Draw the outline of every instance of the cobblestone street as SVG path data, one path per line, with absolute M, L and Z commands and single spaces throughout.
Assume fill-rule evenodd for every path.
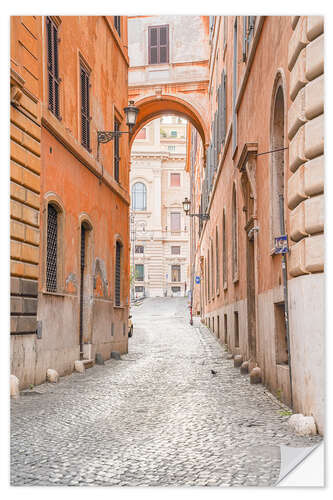
M 198 323 L 191 327 L 188 320 L 187 299 L 180 298 L 148 299 L 133 311 L 134 333 L 129 342 L 129 353 L 119 361 L 113 359 L 106 362 L 104 366 L 96 365 L 84 374 L 77 373 L 61 378 L 59 384 L 45 384 L 23 392 L 19 398 L 12 401 L 11 452 L 11 485 L 170 486 L 272 486 L 278 480 L 280 466 L 279 444 L 294 446 L 311 446 L 320 441 L 319 435 L 311 438 L 298 437 L 290 433 L 282 409 L 261 385 L 250 385 L 249 379 L 233 366 L 233 360 L 226 360 L 227 352 L 217 342 L 207 329 Z

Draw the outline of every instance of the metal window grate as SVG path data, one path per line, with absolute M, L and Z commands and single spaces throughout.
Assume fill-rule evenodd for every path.
M 48 205 L 47 237 L 47 248 L 46 271 L 46 287 L 47 291 L 54 292 L 57 290 L 57 251 L 58 221 L 58 214 L 56 209 L 52 205 Z
M 80 257 L 80 308 L 79 312 L 80 316 L 79 320 L 80 322 L 79 326 L 80 344 L 80 349 L 82 353 L 83 337 L 83 312 L 84 290 L 84 276 L 85 260 L 86 238 L 86 228 L 81 224 L 81 234 Z
M 121 245 L 118 241 L 116 244 L 116 258 L 115 279 L 115 304 L 116 306 L 120 306 L 120 290 L 121 270 Z
M 90 108 L 89 99 L 89 91 L 90 87 L 88 71 L 82 65 L 80 69 L 81 91 L 81 143 L 86 149 L 90 150 L 90 125 L 89 106 Z

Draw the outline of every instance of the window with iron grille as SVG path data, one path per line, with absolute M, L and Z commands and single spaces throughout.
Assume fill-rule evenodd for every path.
M 135 253 L 142 254 L 144 253 L 144 246 L 142 245 L 136 245 L 135 248 Z
M 225 210 L 223 210 L 222 227 L 222 240 L 223 260 L 223 265 L 222 269 L 223 277 L 223 287 L 227 289 L 227 248 L 226 227 L 226 221 Z
M 114 16 L 114 24 L 115 28 L 119 35 L 120 38 L 121 34 L 121 16 Z
M 53 205 L 49 204 L 48 206 L 47 219 L 47 245 L 46 268 L 46 290 L 50 292 L 57 292 L 57 267 L 58 225 L 58 213 L 56 209 Z
M 115 306 L 120 306 L 121 304 L 121 248 L 122 246 L 120 242 L 116 242 L 116 256 L 115 277 Z
M 120 162 L 119 151 L 119 142 L 120 136 L 116 134 L 114 138 L 114 177 L 117 182 L 119 182 L 119 166 Z M 120 124 L 116 118 L 114 121 L 114 131 L 117 132 L 120 130 Z
M 81 144 L 90 152 L 90 113 L 89 115 L 90 101 L 89 97 L 90 89 L 89 74 L 86 68 L 81 65 L 80 68 L 81 97 Z
M 59 76 L 58 53 L 58 28 L 49 16 L 46 19 L 47 47 L 47 60 L 48 82 L 48 107 L 51 112 L 60 120 L 59 93 L 59 88 L 60 80 Z
M 148 27 L 148 42 L 149 60 L 149 64 L 160 64 L 169 62 L 169 25 L 164 25 L 162 26 Z

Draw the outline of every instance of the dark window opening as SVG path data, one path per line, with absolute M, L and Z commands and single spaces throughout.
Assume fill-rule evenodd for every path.
M 236 311 L 234 311 L 234 336 L 235 347 L 239 347 L 239 319 L 238 312 Z
M 144 281 L 144 265 L 142 264 L 136 264 L 135 267 L 135 280 L 138 281 Z
M 285 302 L 275 303 L 274 306 L 275 328 L 276 348 L 276 364 L 288 365 L 288 347 L 286 330 L 285 317 Z
M 139 254 L 143 254 L 144 252 L 144 246 L 142 245 L 136 245 L 135 248 L 135 253 Z
M 89 97 L 90 91 L 89 74 L 87 70 L 81 65 L 80 71 L 81 89 L 81 144 L 90 152 L 90 117 L 89 110 L 90 106 Z
M 114 16 L 114 24 L 115 28 L 119 35 L 120 38 L 121 34 L 121 16 Z
M 48 82 L 48 107 L 51 112 L 60 120 L 59 92 L 59 86 L 60 82 L 58 66 L 58 31 L 57 27 L 49 16 L 46 19 L 47 45 L 47 60 Z

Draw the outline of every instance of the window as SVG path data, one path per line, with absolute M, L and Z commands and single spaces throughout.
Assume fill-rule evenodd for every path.
M 224 16 L 223 23 L 223 49 L 224 51 L 226 46 L 227 40 L 228 22 L 228 16 Z
M 138 281 L 144 281 L 144 265 L 142 264 L 136 264 L 135 267 L 135 280 Z
M 234 25 L 233 56 L 233 112 L 232 135 L 232 156 L 235 152 L 237 147 L 237 121 L 236 100 L 237 86 L 238 70 L 237 72 L 238 66 L 238 60 L 237 41 L 238 37 L 237 26 L 237 16 L 236 16 Z
M 223 239 L 222 243 L 223 249 L 222 247 L 223 253 L 223 270 L 222 268 L 223 276 L 223 285 L 224 289 L 227 288 L 227 247 L 226 228 L 226 224 L 225 209 L 223 210 L 222 229 L 222 239 Z
M 120 136 L 116 134 L 114 138 L 114 178 L 118 183 L 119 181 L 119 165 L 120 161 L 119 152 L 119 142 Z M 117 132 L 120 130 L 120 125 L 117 119 L 115 119 L 114 122 L 114 131 Z
M 220 318 L 218 314 L 217 316 L 217 329 L 216 334 L 217 332 L 217 338 L 220 338 Z
M 175 145 L 168 145 L 168 151 L 171 151 L 169 152 L 174 151 L 175 151 L 176 148 Z
M 114 16 L 114 24 L 115 28 L 119 35 L 120 38 L 121 34 L 121 16 Z
M 234 183 L 233 187 L 232 202 L 232 272 L 234 281 L 238 279 L 238 239 L 237 216 L 237 209 L 236 188 Z
M 238 312 L 236 311 L 234 311 L 234 339 L 235 347 L 239 347 L 239 319 Z
M 58 67 L 58 29 L 54 22 L 53 22 L 49 16 L 46 19 L 47 43 L 47 60 L 48 82 L 48 107 L 51 112 L 58 118 L 60 118 L 59 99 L 59 85 L 60 83 Z
M 181 291 L 181 287 L 176 286 L 172 286 L 171 289 L 172 292 L 175 293 L 180 293 Z
M 135 253 L 139 254 L 143 254 L 144 252 L 144 246 L 142 245 L 136 245 L 135 248 Z
M 214 256 L 213 241 L 211 240 L 210 260 L 211 264 L 211 294 L 213 299 L 214 297 L 215 288 L 214 284 L 215 280 L 214 267 Z
M 224 314 L 224 343 L 227 344 L 228 344 L 228 329 L 227 314 Z
M 243 62 L 245 62 L 247 58 L 249 50 L 249 46 L 253 36 L 254 28 L 254 27 L 256 16 L 243 16 L 243 37 L 242 54 L 242 58 Z
M 180 173 L 171 173 L 170 179 L 170 183 L 171 187 L 180 187 Z
M 170 214 L 171 222 L 171 232 L 180 232 L 181 230 L 181 216 L 180 212 L 174 212 Z
M 86 68 L 81 65 L 80 70 L 81 92 L 81 143 L 86 149 L 90 151 L 90 118 L 89 109 L 90 105 L 89 100 L 90 87 L 89 78 L 89 74 Z
M 141 182 L 138 182 L 133 185 L 132 190 L 132 209 L 135 210 L 139 210 L 143 211 L 147 209 L 146 207 L 147 199 L 147 190 L 145 185 Z
M 219 291 L 220 283 L 220 279 L 219 272 L 220 274 L 219 267 L 219 241 L 218 232 L 218 228 L 216 225 L 216 234 L 215 238 L 216 242 L 215 247 L 216 253 L 215 257 L 216 269 L 216 292 L 218 295 Z
M 115 306 L 120 306 L 121 304 L 121 253 L 122 247 L 121 243 L 117 241 L 116 244 L 116 250 L 115 281 Z
M 135 288 L 135 292 L 143 293 L 144 291 L 144 287 L 142 286 L 136 286 Z
M 57 292 L 57 264 L 58 242 L 58 212 L 54 206 L 48 203 L 47 220 L 47 245 L 46 268 L 46 290 L 50 292 Z
M 169 28 L 168 24 L 163 26 L 149 27 L 148 30 L 148 38 L 149 64 L 160 64 L 169 62 Z
M 171 246 L 171 254 L 174 255 L 180 255 L 180 248 L 182 247 L 178 246 Z
M 171 268 L 171 281 L 174 282 L 180 282 L 181 280 L 181 269 L 180 265 L 176 264 L 178 265 L 172 265 Z
M 170 135 L 172 137 L 177 137 L 177 131 L 175 130 L 171 130 Z
M 286 331 L 285 314 L 285 302 L 275 303 L 274 306 L 275 328 L 276 357 L 276 364 L 288 365 L 288 347 Z

